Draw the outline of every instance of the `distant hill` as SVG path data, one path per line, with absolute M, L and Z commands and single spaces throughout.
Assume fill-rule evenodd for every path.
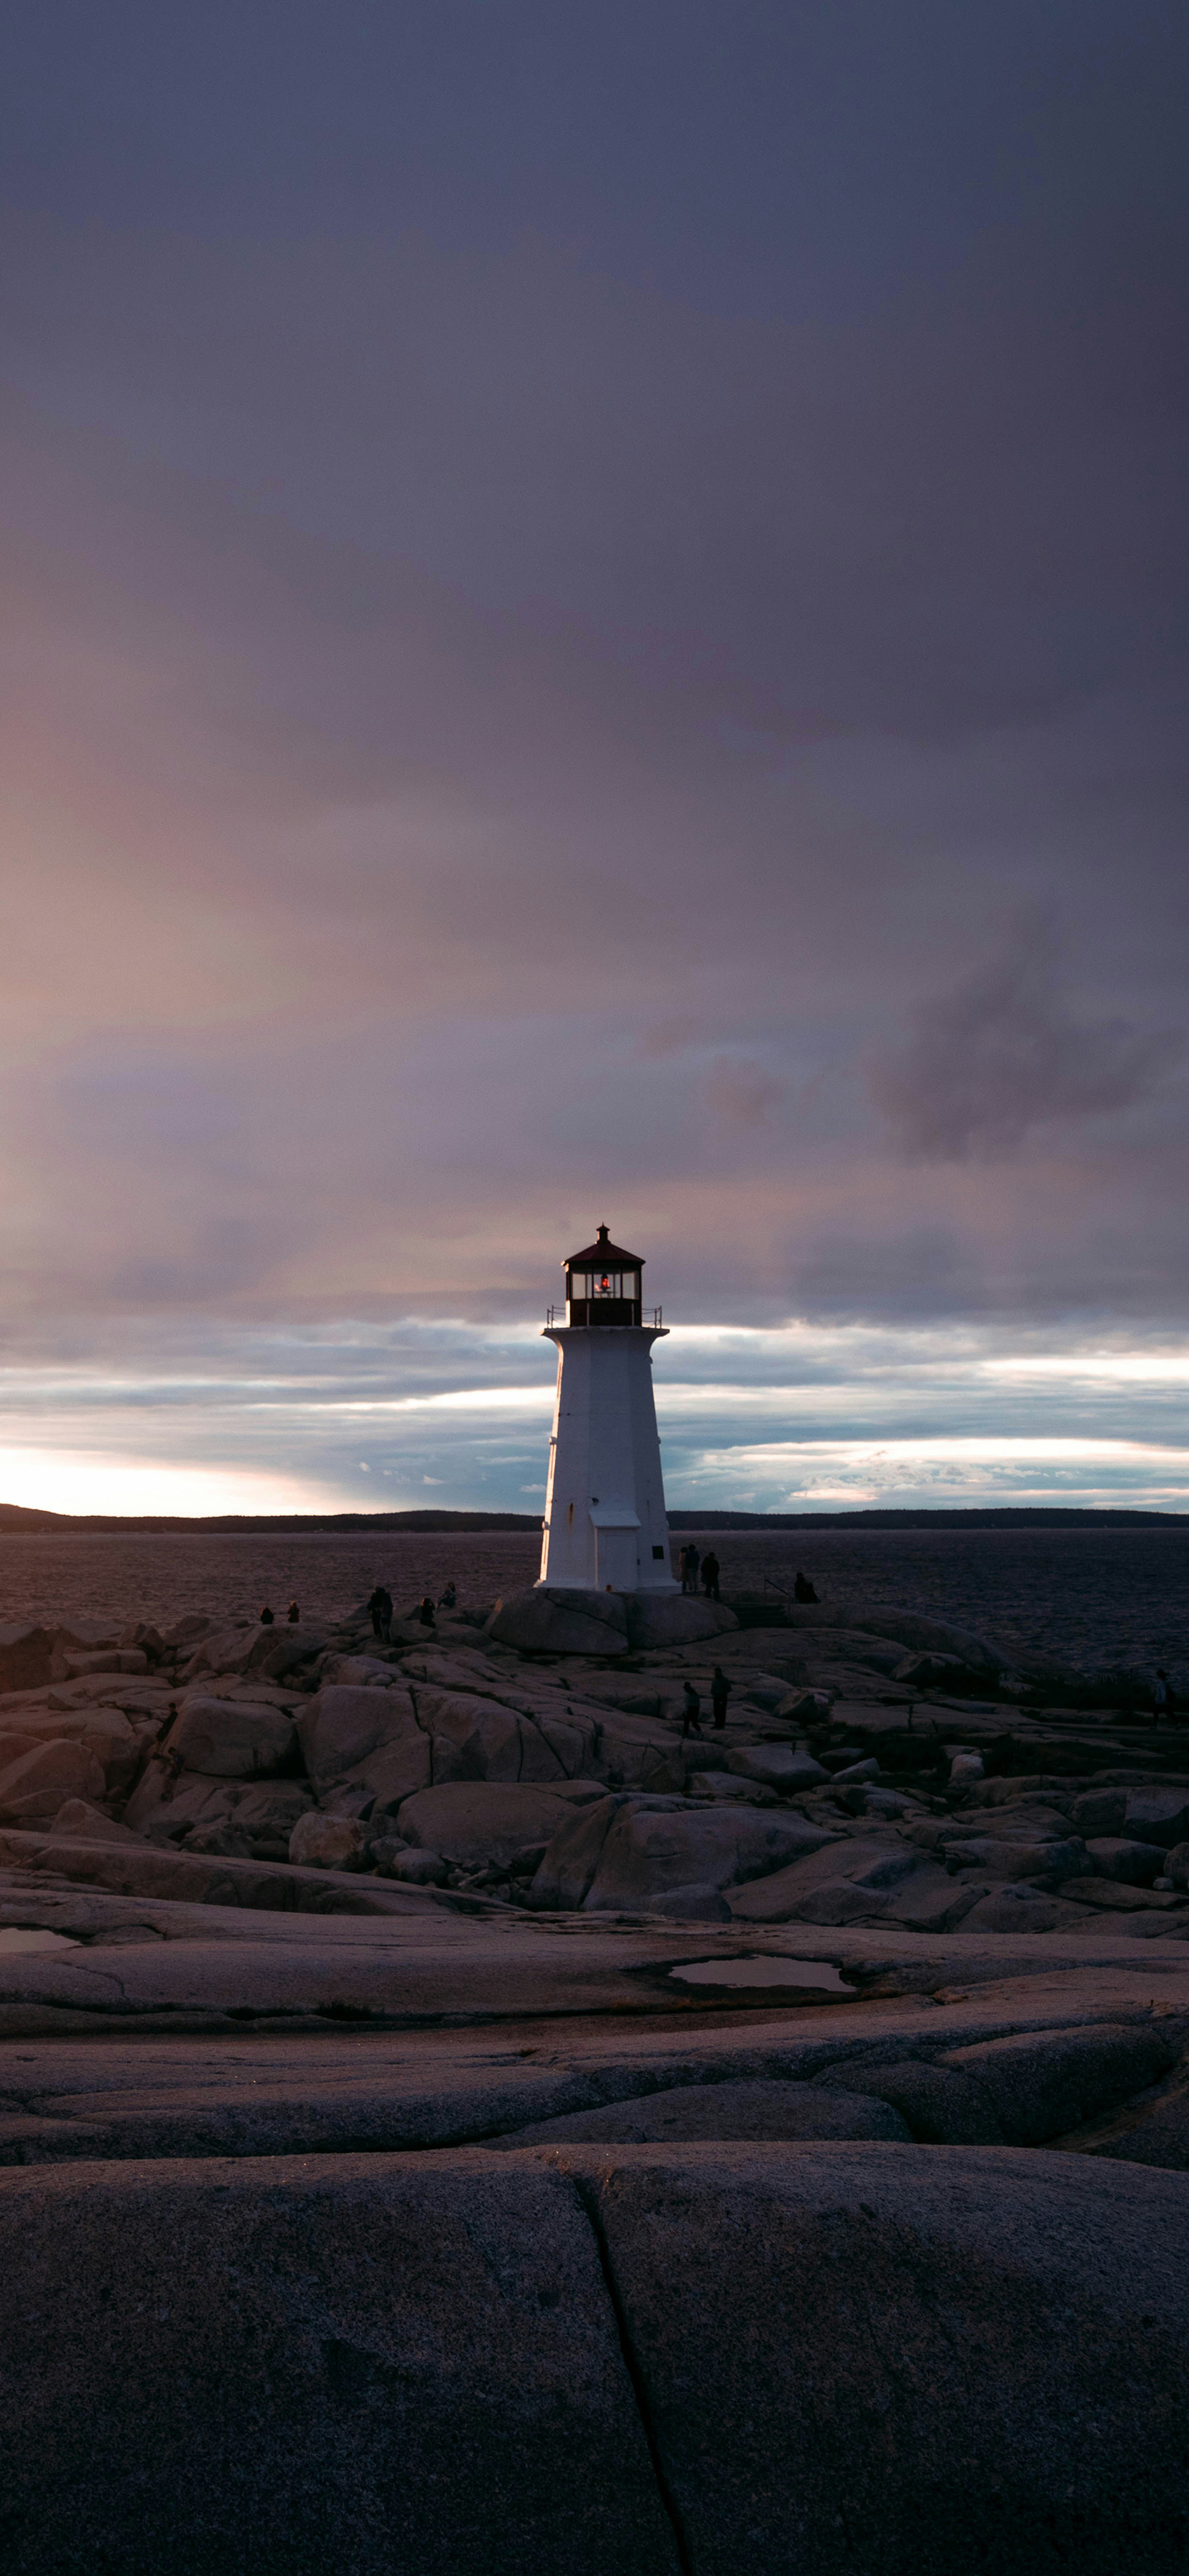
M 540 1531 L 541 1515 L 440 1510 L 296 1515 L 140 1516 L 74 1515 L 0 1504 L 0 1535 L 167 1534 L 173 1532 L 218 1535 L 384 1532 L 416 1534 Z M 699 1510 L 674 1509 L 668 1514 L 671 1531 L 770 1532 L 845 1528 L 902 1530 L 916 1528 L 1104 1528 L 1189 1525 L 1189 1514 L 1123 1509 L 1083 1509 L 1064 1507 L 1001 1507 L 962 1509 L 870 1509 L 851 1512 L 747 1513 L 707 1507 Z

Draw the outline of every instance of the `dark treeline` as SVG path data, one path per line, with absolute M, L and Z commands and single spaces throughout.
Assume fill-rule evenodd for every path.
M 541 1530 L 541 1515 L 443 1510 L 293 1515 L 144 1516 L 76 1515 L 0 1504 L 0 1534 L 167 1534 L 171 1532 L 241 1535 L 370 1532 L 421 1534 Z M 699 1510 L 674 1509 L 668 1515 L 671 1531 L 783 1531 L 849 1528 L 889 1529 L 1073 1527 L 1175 1526 L 1189 1522 L 1187 1514 L 1141 1510 L 1026 1507 L 951 1509 L 869 1509 L 850 1512 L 754 1513 L 706 1508 Z

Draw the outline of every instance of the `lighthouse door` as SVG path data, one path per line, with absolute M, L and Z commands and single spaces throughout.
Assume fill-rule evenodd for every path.
M 628 1506 L 601 1503 L 591 1507 L 590 1514 L 595 1536 L 595 1580 L 598 1588 L 619 1591 L 634 1591 L 637 1583 L 638 1534 L 640 1527 L 639 1516 Z

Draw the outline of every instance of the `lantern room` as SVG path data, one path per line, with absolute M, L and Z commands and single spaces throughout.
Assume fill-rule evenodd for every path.
M 572 1326 L 639 1327 L 642 1320 L 642 1259 L 611 1242 L 606 1224 L 599 1226 L 595 1243 L 569 1257 L 562 1265 L 566 1274 L 567 1323 Z

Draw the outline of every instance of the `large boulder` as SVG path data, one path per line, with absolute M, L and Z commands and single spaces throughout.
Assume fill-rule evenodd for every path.
M 602 1593 L 572 1588 L 535 1586 L 504 1594 L 496 1603 L 484 1631 L 495 1640 L 523 1652 L 573 1653 L 598 1656 L 623 1654 L 629 1649 L 625 1595 L 610 1592 Z
M 1058 1837 L 1046 1841 L 1018 1839 L 1004 1835 L 977 1835 L 961 1841 L 947 1840 L 947 1854 L 964 1866 L 980 1869 L 989 1878 L 998 1878 L 1015 1883 L 1041 1877 L 1056 1882 L 1092 1875 L 1085 1845 L 1078 1838 Z
M 475 1692 L 417 1687 L 416 1715 L 434 1736 L 433 1777 L 541 1782 L 572 1777 L 593 1767 L 596 1722 L 575 1720 L 562 1715 L 537 1718 Z M 456 1761 L 446 1761 L 446 1747 L 452 1748 Z
M 399 1833 L 410 1845 L 431 1851 L 467 1869 L 488 1861 L 504 1868 L 528 1854 L 538 1855 L 574 1811 L 575 1802 L 544 1786 L 462 1781 L 424 1789 L 406 1799 L 399 1810 Z M 597 1789 L 591 1788 L 591 1798 L 601 1805 Z
M 356 1819 L 327 1814 L 312 1809 L 299 1818 L 293 1829 L 288 1846 L 288 1859 L 296 1865 L 335 1869 L 361 1869 L 365 1862 L 365 1837 L 363 1827 Z
M 1126 1821 L 1128 1791 L 1122 1786 L 1103 1786 L 1088 1790 L 1074 1800 L 1071 1821 L 1076 1829 L 1085 1839 L 1122 1837 Z
M 737 1629 L 740 1624 L 733 1610 L 723 1603 L 680 1593 L 645 1592 L 625 1595 L 628 1641 L 634 1652 L 692 1643 Z
M 291 1715 L 272 1704 L 219 1698 L 191 1690 L 180 1704 L 178 1718 L 168 1737 L 167 1750 L 180 1755 L 184 1769 L 226 1779 L 265 1777 L 292 1769 L 298 1760 L 298 1739 Z
M 37 1623 L 11 1622 L 0 1626 L 0 1693 L 38 1689 L 50 1680 L 54 1647 L 54 1632 Z
M 115 1820 L 83 1799 L 75 1797 L 67 1799 L 59 1809 L 49 1828 L 51 1835 L 74 1842 L 124 1843 L 136 1845 L 142 1842 L 142 1838 L 124 1824 Z
M 891 2106 L 906 2123 L 915 2142 L 952 2145 L 1003 2144 L 1004 2134 L 991 2096 L 974 2075 L 949 2066 L 907 2060 L 868 2069 L 861 2065 L 830 2069 L 811 2079 L 814 2085 L 832 2093 L 843 2087 L 849 2095 L 869 2094 Z
M 1133 1789 L 1127 1796 L 1125 1824 L 1127 1837 L 1171 1850 L 1189 1834 L 1189 1789 Z
M 209 1775 L 183 1772 L 176 1779 L 153 1761 L 125 1807 L 124 1821 L 136 1834 L 157 1845 L 178 1844 L 189 1850 L 217 1849 L 241 1857 L 286 1858 L 294 1824 L 314 1803 L 309 1784 L 295 1780 L 274 1780 L 248 1784 L 218 1780 Z
M 1055 2144 L 1070 2151 L 1189 2173 L 1189 2086 L 1182 2075 L 1147 2091 L 1121 2108 L 1057 2138 Z
M 341 1785 L 362 1789 L 382 1808 L 392 1810 L 414 1791 L 428 1785 L 432 1777 L 430 1736 L 419 1723 L 409 1690 L 399 1685 L 384 1687 L 342 1684 L 329 1686 L 313 1696 L 299 1714 L 298 1731 L 306 1766 L 322 1798 Z
M 977 2567 L 986 2576 L 1111 2576 L 1178 2563 L 1187 2546 L 1189 2455 L 1183 2392 L 1189 2356 L 1189 2188 L 1181 2176 L 1009 2149 L 806 2143 L 792 2147 L 558 2147 L 527 2151 L 533 2161 L 580 2181 L 595 2214 L 650 2434 L 690 2567 L 724 2576 L 812 2570 L 814 2576 L 946 2576 Z
M 620 1792 L 566 1820 L 547 1849 L 533 1883 L 533 1904 L 568 1911 L 646 1909 L 685 1889 L 699 1896 L 775 1870 L 792 1859 L 814 1853 L 834 1837 L 797 1816 L 732 1806 L 694 1807 L 675 1797 L 631 1796 Z
M 196 1648 L 186 1668 L 189 1674 L 213 1673 L 232 1674 L 246 1671 L 258 1640 L 262 1635 L 272 1640 L 276 1633 L 275 1628 L 262 1629 L 258 1623 L 239 1622 L 218 1628 L 204 1636 Z
M 679 2558 L 625 2360 L 595 2236 L 576 2189 L 522 2158 L 496 2160 L 473 2148 L 460 2154 L 242 2157 L 28 2169 L 0 2173 L 0 2263 L 16 2328 L 0 2343 L 0 2458 L 5 2496 L 4 2576 L 362 2576 L 561 2576 L 676 2576 Z
M 806 2139 L 907 2141 L 912 2133 L 896 2109 L 873 2094 L 825 2091 L 807 2082 L 760 2079 L 674 2086 L 658 2092 L 540 2121 L 490 2141 L 495 2149 L 585 2141 L 615 2144 L 732 2141 L 788 2142 Z
M 1115 1837 L 1090 1838 L 1086 1846 L 1095 1874 L 1125 1885 L 1150 1887 L 1156 1877 L 1163 1873 L 1168 1855 L 1160 1845 Z
M 728 1892 L 729 1913 L 740 1921 L 783 1922 L 797 1919 L 830 1924 L 881 1916 L 905 1889 L 925 1885 L 932 1909 L 944 1897 L 946 1913 L 964 1895 L 956 1880 L 928 1862 L 927 1857 L 892 1836 L 832 1837 L 823 1831 L 817 1851 Z
M 857 1636 L 880 1640 L 886 1652 L 899 1648 L 895 1663 L 901 1662 L 907 1649 L 951 1655 L 987 1681 L 1016 1660 L 977 1635 L 911 1611 L 892 1608 L 864 1609 L 825 1603 L 802 1605 L 764 1593 L 732 1594 L 732 1604 L 743 1626 L 779 1626 L 802 1631 L 845 1632 L 852 1646 Z M 822 1643 L 823 1651 L 833 1656 L 842 1650 L 834 1636 L 824 1633 Z
M 142 1647 L 116 1647 L 70 1650 L 59 1645 L 55 1649 L 52 1672 L 53 1678 L 72 1680 L 93 1676 L 122 1673 L 132 1676 L 142 1676 L 148 1672 L 148 1656 Z
M 827 1782 L 831 1776 L 811 1755 L 780 1745 L 758 1744 L 733 1748 L 726 1756 L 728 1772 L 748 1781 L 760 1782 L 790 1796 Z
M 31 1824 L 53 1818 L 67 1798 L 82 1798 L 93 1805 L 105 1795 L 105 1775 L 95 1755 L 79 1742 L 63 1739 L 46 1742 L 18 1756 L 0 1772 L 0 1823 L 12 1825 Z
M 939 2063 L 974 2080 L 993 2108 L 1004 2136 L 1012 2145 L 1033 2146 L 1066 2131 L 1156 2082 L 1177 2062 L 1178 2050 L 1156 2027 L 1104 2026 L 1016 2034 L 946 2052 Z

